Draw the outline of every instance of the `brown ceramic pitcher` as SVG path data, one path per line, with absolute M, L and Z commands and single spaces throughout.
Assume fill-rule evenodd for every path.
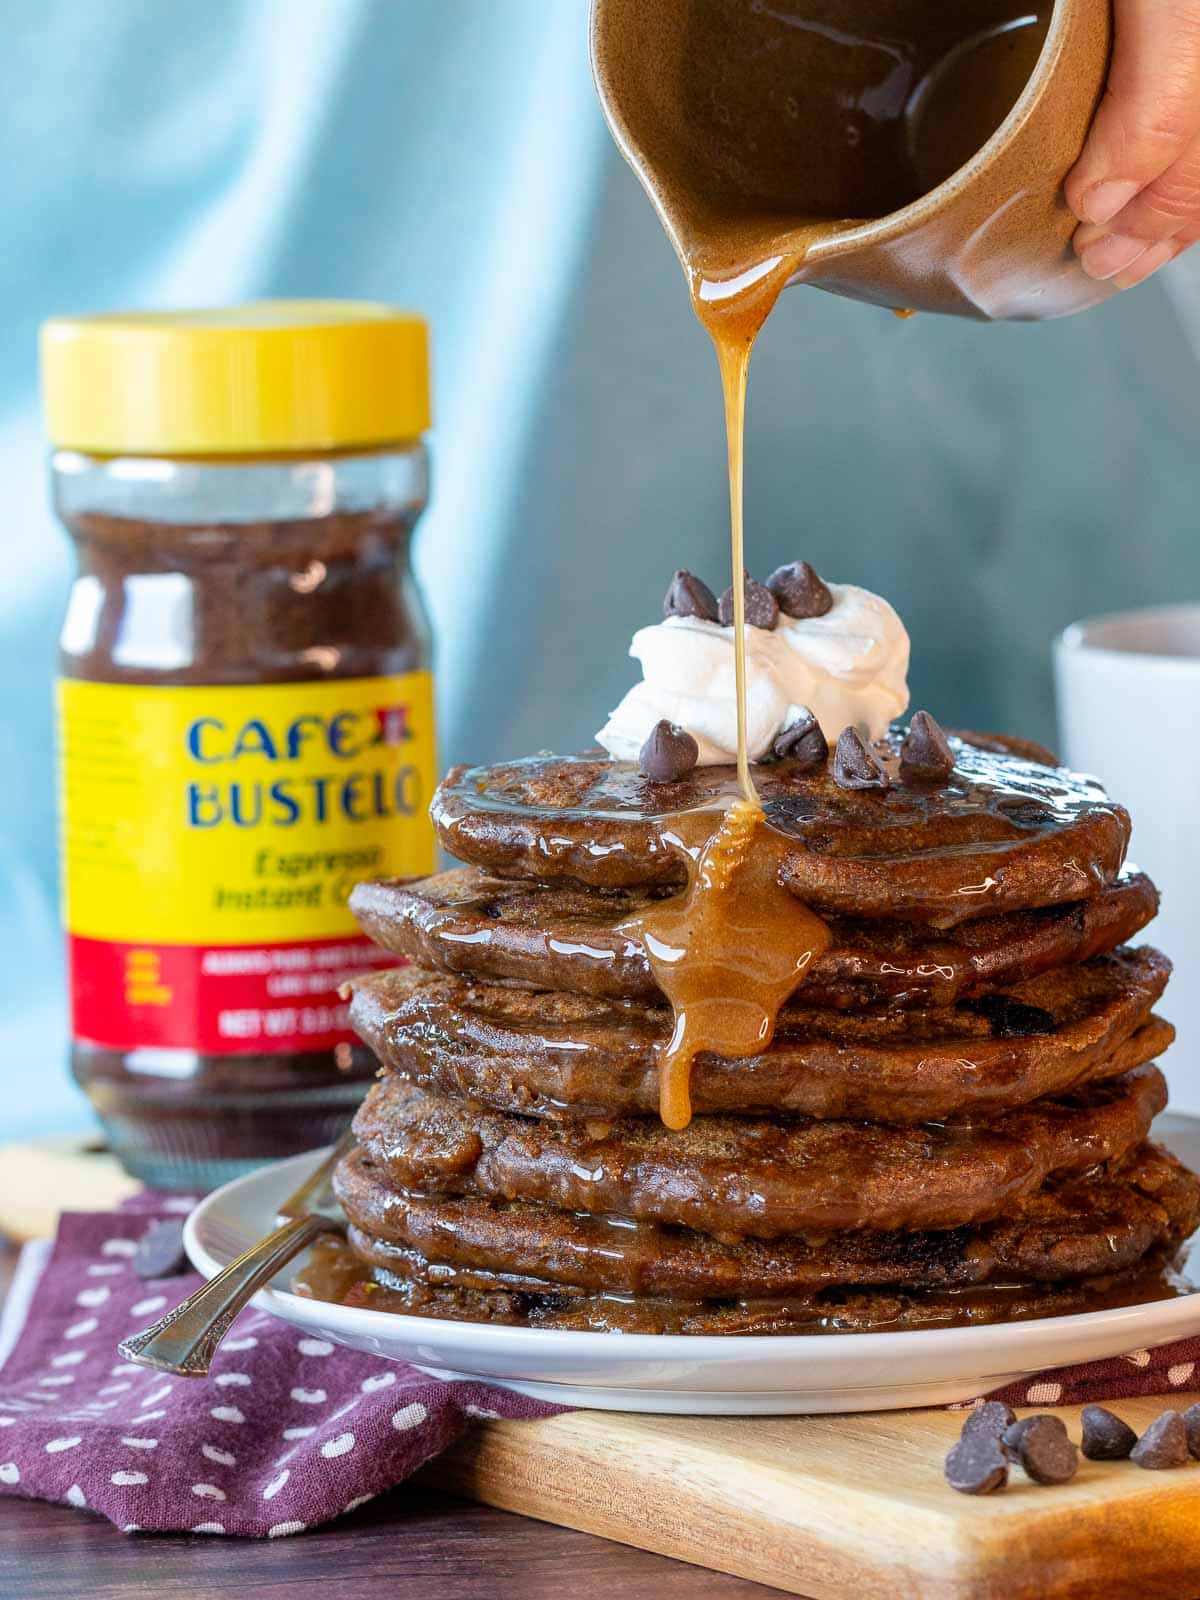
M 1063 180 L 1079 155 L 1105 80 L 1111 37 L 1110 0 L 749 0 L 592 0 L 592 58 L 599 95 L 614 136 L 646 187 L 689 271 L 722 283 L 782 266 L 794 281 L 880 305 L 988 318 L 1043 319 L 1083 309 L 1113 292 L 1082 273 L 1069 246 L 1075 223 L 1061 195 Z

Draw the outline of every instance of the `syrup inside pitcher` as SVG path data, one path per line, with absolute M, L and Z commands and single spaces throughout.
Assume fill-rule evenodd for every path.
M 695 287 L 697 278 L 728 283 L 788 258 L 790 273 L 800 268 L 807 245 L 844 225 L 887 215 L 926 194 L 971 158 L 1003 121 L 1028 81 L 1045 41 L 1054 0 L 956 0 L 670 0 L 665 8 L 620 0 L 607 8 L 604 48 L 612 77 L 620 76 L 624 143 L 653 193 Z

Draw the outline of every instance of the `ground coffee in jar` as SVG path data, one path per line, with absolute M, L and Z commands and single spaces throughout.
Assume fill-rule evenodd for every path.
M 420 319 L 373 304 L 276 302 L 229 311 L 55 319 L 43 330 L 43 374 L 55 501 L 80 559 L 61 636 L 58 700 L 64 906 L 70 958 L 74 1069 L 125 1166 L 152 1185 L 207 1187 L 256 1162 L 328 1143 L 351 1116 L 376 1063 L 349 1031 L 338 987 L 350 973 L 389 962 L 358 933 L 345 901 L 359 877 L 430 872 L 435 850 L 426 812 L 436 770 L 427 624 L 409 569 L 410 535 L 427 499 L 429 401 L 426 327 Z

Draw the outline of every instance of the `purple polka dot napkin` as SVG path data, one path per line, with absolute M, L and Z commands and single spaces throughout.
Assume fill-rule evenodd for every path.
M 1124 1398 L 1180 1393 L 1200 1386 L 1200 1337 L 1193 1336 L 1151 1349 L 1143 1349 L 1089 1363 L 1041 1372 L 1032 1378 L 1019 1380 L 976 1400 L 962 1402 L 949 1409 L 960 1409 L 979 1404 L 982 1399 L 998 1399 L 1013 1407 L 1077 1405 Z
M 115 1214 L 64 1214 L 53 1247 L 27 1246 L 4 1328 L 12 1349 L 0 1369 L 0 1492 L 44 1499 L 100 1512 L 125 1532 L 182 1531 L 218 1535 L 282 1537 L 336 1517 L 400 1482 L 458 1437 L 474 1418 L 525 1418 L 552 1414 L 557 1409 L 478 1382 L 434 1380 L 411 1368 L 313 1338 L 249 1307 L 221 1345 L 208 1380 L 173 1378 L 120 1360 L 117 1342 L 151 1323 L 200 1284 L 194 1273 L 150 1282 L 137 1278 L 130 1263 L 137 1242 L 153 1217 L 188 1211 L 193 1203 L 146 1194 Z

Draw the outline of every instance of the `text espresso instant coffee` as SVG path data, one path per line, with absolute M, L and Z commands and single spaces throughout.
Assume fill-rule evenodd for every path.
M 59 701 L 64 899 L 70 958 L 74 1067 L 127 1166 L 150 1181 L 185 1186 L 213 1182 L 252 1161 L 309 1148 L 337 1135 L 374 1071 L 374 1061 L 350 1034 L 338 989 L 350 974 L 384 964 L 346 909 L 350 889 L 363 876 L 424 874 L 434 865 L 427 811 L 436 765 L 426 623 L 407 568 L 411 530 L 427 499 L 428 384 L 425 325 L 385 307 L 282 302 L 232 312 L 62 320 L 47 325 L 43 353 L 56 502 L 81 561 L 62 632 Z

